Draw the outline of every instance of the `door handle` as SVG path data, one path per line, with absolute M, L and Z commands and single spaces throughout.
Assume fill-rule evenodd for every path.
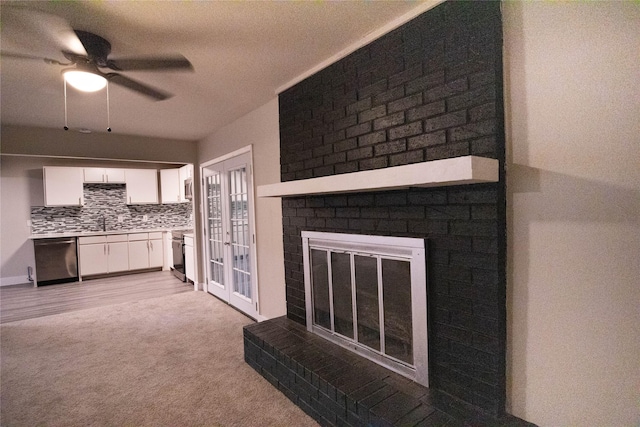
M 230 246 L 230 242 L 224 242 L 224 245 Z

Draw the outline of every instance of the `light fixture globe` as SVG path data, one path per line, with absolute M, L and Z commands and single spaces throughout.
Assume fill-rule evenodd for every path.
M 106 78 L 88 69 L 71 68 L 62 71 L 65 81 L 78 90 L 86 92 L 95 92 L 101 90 L 106 86 L 107 82 Z

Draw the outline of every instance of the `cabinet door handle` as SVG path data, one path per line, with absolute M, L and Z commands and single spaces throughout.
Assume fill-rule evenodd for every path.
M 107 244 L 104 244 L 103 247 L 103 251 L 105 256 L 107 253 Z
M 111 245 L 107 244 L 107 254 L 110 255 L 110 246 Z
M 152 241 L 149 241 L 148 244 L 150 245 L 150 249 L 153 250 L 153 245 Z

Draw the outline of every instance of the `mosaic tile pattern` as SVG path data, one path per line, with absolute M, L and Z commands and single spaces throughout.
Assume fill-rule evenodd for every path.
M 103 231 L 103 221 L 107 231 L 121 230 L 189 227 L 193 227 L 193 221 L 189 218 L 192 211 L 192 203 L 145 205 L 126 205 L 126 184 L 84 184 L 84 193 L 85 205 L 81 207 L 31 207 L 32 234 L 39 234 L 69 232 Z M 122 222 L 118 222 L 118 216 L 122 216 Z M 147 220 L 142 220 L 146 214 Z

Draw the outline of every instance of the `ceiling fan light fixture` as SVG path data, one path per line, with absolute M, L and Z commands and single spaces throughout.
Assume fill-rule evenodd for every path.
M 108 82 L 103 76 L 87 71 L 73 69 L 63 70 L 64 80 L 73 87 L 81 91 L 88 92 L 95 92 L 104 88 Z

